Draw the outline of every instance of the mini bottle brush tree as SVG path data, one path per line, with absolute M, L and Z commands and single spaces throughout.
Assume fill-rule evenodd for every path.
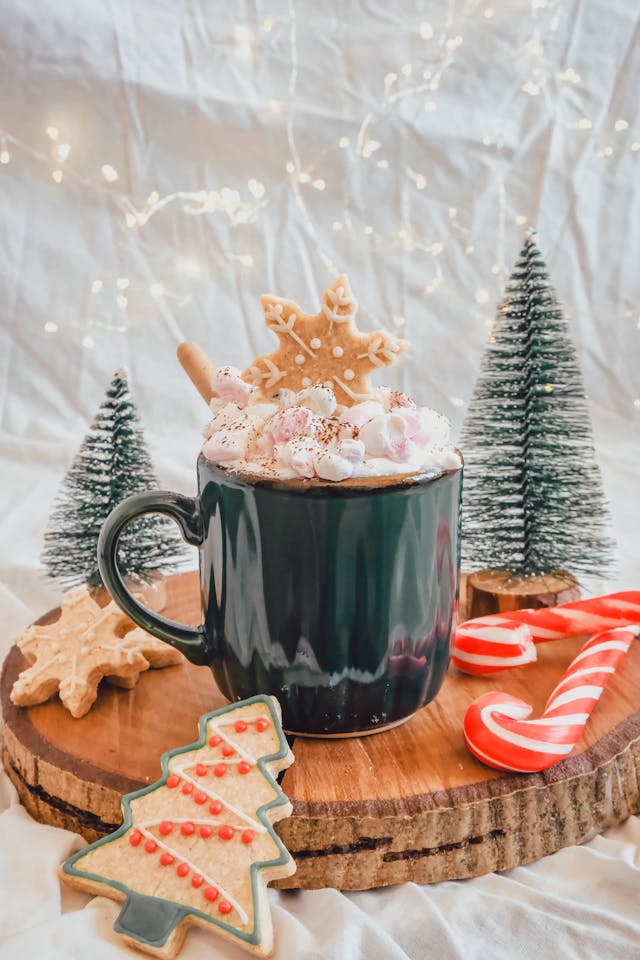
M 567 571 L 573 576 L 605 574 L 613 559 L 613 544 L 607 534 L 609 515 L 594 451 L 590 422 L 581 372 L 566 321 L 531 230 L 524 245 L 501 302 L 460 439 L 465 459 L 463 514 L 463 563 L 469 571 L 488 568 L 507 572 L 512 582 Z M 475 610 L 472 615 L 489 611 Z
M 90 429 L 78 451 L 60 489 L 45 535 L 42 561 L 48 574 L 69 587 L 87 582 L 91 586 L 102 586 L 97 564 L 97 545 L 102 525 L 111 510 L 131 494 L 157 487 L 157 481 L 132 400 L 125 371 L 119 370 L 115 375 Z M 119 544 L 118 559 L 121 572 L 144 581 L 152 571 L 175 569 L 185 557 L 185 547 L 172 522 L 158 517 L 145 517 L 128 525 L 122 533 Z

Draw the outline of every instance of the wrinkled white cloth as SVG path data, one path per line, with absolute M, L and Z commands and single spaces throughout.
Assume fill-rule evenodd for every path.
M 0 658 L 17 632 L 60 599 L 60 591 L 40 573 L 39 552 L 53 496 L 115 369 L 127 365 L 162 486 L 193 493 L 195 460 L 207 411 L 176 365 L 174 347 L 185 337 L 201 343 L 216 364 L 244 365 L 276 344 L 263 323 L 258 297 L 265 291 L 297 299 L 305 310 L 318 310 L 321 292 L 342 270 L 349 274 L 364 330 L 379 326 L 413 342 L 407 360 L 385 373 L 387 383 L 444 412 L 459 428 L 495 308 L 528 224 L 536 224 L 554 284 L 566 307 L 582 364 L 620 558 L 617 577 L 588 585 L 595 592 L 640 586 L 639 487 L 640 163 L 638 10 L 626 0 L 587 0 L 576 6 L 549 0 L 410 0 L 353 4 L 281 0 L 250 5 L 113 0 L 108 4 L 0 1 Z M 465 881 L 346 894 L 331 890 L 287 894 L 271 891 L 278 960 L 369 960 L 615 958 L 640 957 L 640 820 L 635 817 L 589 842 L 514 871 Z M 132 957 L 111 930 L 118 905 L 60 888 L 55 867 L 82 842 L 72 834 L 34 823 L 20 806 L 6 776 L 0 772 L 0 960 Z M 184 960 L 241 957 L 241 952 L 193 929 L 182 952 Z

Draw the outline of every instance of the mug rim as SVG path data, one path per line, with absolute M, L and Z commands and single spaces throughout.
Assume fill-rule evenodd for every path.
M 460 458 L 460 467 L 443 470 L 435 474 L 423 472 L 386 475 L 383 479 L 389 482 L 376 486 L 371 486 L 372 477 L 359 477 L 338 481 L 322 480 L 318 478 L 290 478 L 286 479 L 266 477 L 260 474 L 245 473 L 231 470 L 206 458 L 201 451 L 198 456 L 197 465 L 206 465 L 208 470 L 222 478 L 228 483 L 285 493 L 317 497 L 330 496 L 338 496 L 343 492 L 345 496 L 376 495 L 426 486 L 446 477 L 453 476 L 461 472 L 464 466 L 464 459 L 461 451 L 457 448 L 453 448 Z

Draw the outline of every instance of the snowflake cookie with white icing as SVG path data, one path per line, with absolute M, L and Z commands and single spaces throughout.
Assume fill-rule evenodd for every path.
M 59 619 L 49 624 L 36 624 L 29 627 L 15 642 L 30 665 L 17 677 L 11 692 L 11 701 L 18 706 L 30 706 L 43 703 L 57 692 L 62 703 L 75 719 L 88 713 L 98 694 L 98 685 L 103 678 L 108 678 L 112 684 L 128 688 L 134 685 L 141 672 L 153 667 L 162 667 L 177 664 L 183 660 L 182 654 L 142 630 L 112 601 L 102 608 L 92 597 L 86 587 L 77 587 L 66 594 L 62 601 Z
M 243 379 L 259 388 L 266 397 L 274 396 L 283 388 L 297 392 L 316 384 L 326 384 L 331 386 L 339 403 L 348 406 L 369 398 L 372 390 L 367 376 L 379 367 L 391 365 L 408 346 L 408 342 L 383 331 L 362 334 L 354 323 L 358 305 L 345 275 L 340 277 L 324 292 L 322 309 L 315 315 L 305 314 L 295 302 L 270 295 L 261 296 L 267 327 L 277 334 L 280 342 L 276 350 L 255 360 L 242 375 Z

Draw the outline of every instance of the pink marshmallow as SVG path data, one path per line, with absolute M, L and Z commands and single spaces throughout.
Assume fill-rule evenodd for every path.
M 316 476 L 315 460 L 318 448 L 316 443 L 302 438 L 297 438 L 286 442 L 275 445 L 273 451 L 275 458 L 292 469 L 300 478 L 312 478 Z
M 266 425 L 266 432 L 273 444 L 285 443 L 295 436 L 303 435 L 308 431 L 313 419 L 313 414 L 307 407 L 293 406 L 279 412 L 269 419 Z
M 375 457 L 385 457 L 398 462 L 409 459 L 413 444 L 409 435 L 410 429 L 404 417 L 396 412 L 385 414 L 370 421 L 361 428 L 359 436 L 365 446 L 367 453 Z
M 419 411 L 413 408 L 400 407 L 393 410 L 393 412 L 404 419 L 406 423 L 406 437 L 412 441 L 419 445 L 425 444 L 429 439 L 429 435 L 424 426 L 423 420 Z
M 387 456 L 394 461 L 401 462 L 408 459 L 411 445 L 411 441 L 404 437 L 402 437 L 389 443 L 388 453 Z
M 400 391 L 391 391 L 389 397 L 389 411 L 395 411 L 399 408 L 405 408 L 416 409 L 416 403 L 410 396 Z
M 310 448 L 302 448 L 301 449 L 292 451 L 289 458 L 291 468 L 302 478 L 310 479 L 317 476 L 315 464 L 315 458 Z
M 336 453 L 341 457 L 353 465 L 354 469 L 362 463 L 365 453 L 365 445 L 359 440 L 349 439 L 345 439 L 338 442 L 336 446 Z
M 249 397 L 253 391 L 253 387 L 241 378 L 239 369 L 229 366 L 216 368 L 212 379 L 211 384 L 214 391 L 218 394 L 220 398 L 228 402 L 234 402 L 240 407 L 244 407 L 248 401 Z
M 367 422 L 376 417 L 384 414 L 384 407 L 377 401 L 368 400 L 347 408 L 342 412 L 339 419 L 342 424 L 349 426 L 360 428 Z

